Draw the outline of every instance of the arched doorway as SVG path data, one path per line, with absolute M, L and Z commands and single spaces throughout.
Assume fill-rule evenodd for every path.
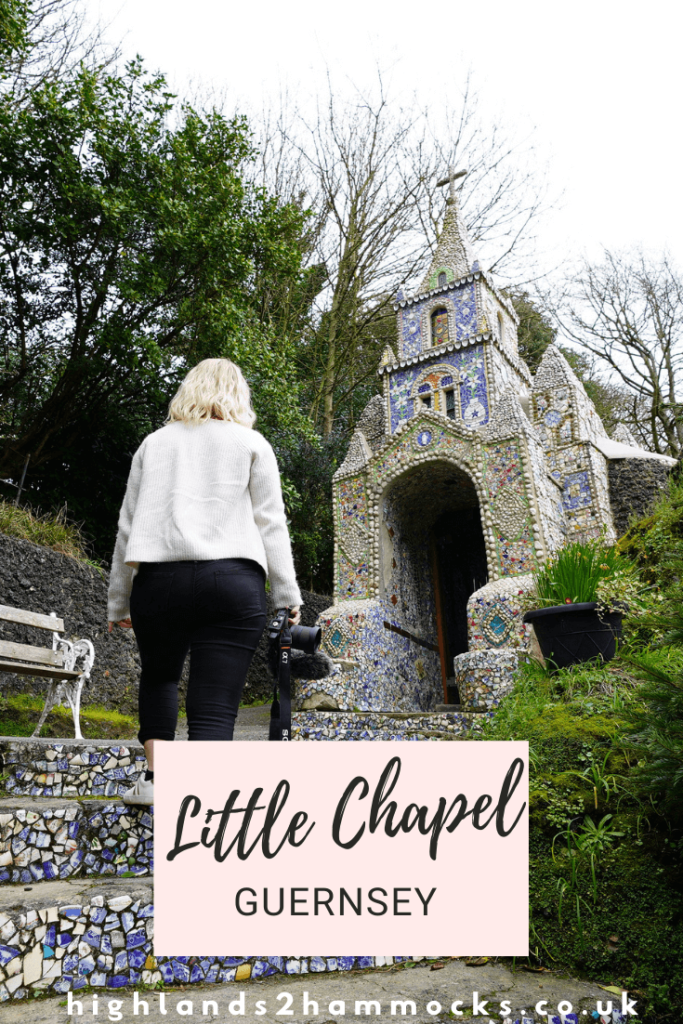
M 453 675 L 453 656 L 467 651 L 467 602 L 470 595 L 488 581 L 486 551 L 476 490 L 469 475 L 451 462 L 436 460 L 414 466 L 392 482 L 383 495 L 381 505 L 382 562 L 381 595 L 391 608 L 393 621 L 415 642 L 438 647 L 444 682 Z

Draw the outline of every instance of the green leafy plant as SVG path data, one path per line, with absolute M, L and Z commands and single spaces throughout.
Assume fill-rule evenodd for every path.
M 552 855 L 555 860 L 555 841 L 561 834 L 567 843 L 566 852 L 569 858 L 570 870 L 570 888 L 575 893 L 579 885 L 578 876 L 581 867 L 586 864 L 590 869 L 594 903 L 598 897 L 597 869 L 601 855 L 611 846 L 614 840 L 623 836 L 624 832 L 614 828 L 611 814 L 607 814 L 596 824 L 590 817 L 586 817 L 578 831 L 573 831 L 571 827 L 556 835 L 553 844 Z
M 528 595 L 527 602 L 530 607 L 548 607 L 567 604 L 597 602 L 604 609 L 619 609 L 639 607 L 642 602 L 640 597 L 643 587 L 636 567 L 614 547 L 609 547 L 595 541 L 585 543 L 575 542 L 563 548 L 536 573 L 534 590 Z
M 598 810 L 599 793 L 603 793 L 606 800 L 609 801 L 609 796 L 617 793 L 619 788 L 618 782 L 624 782 L 624 777 L 607 771 L 607 764 L 612 752 L 608 751 L 600 764 L 595 760 L 591 759 L 583 771 L 571 770 L 567 773 L 585 781 L 593 788 L 594 806 Z

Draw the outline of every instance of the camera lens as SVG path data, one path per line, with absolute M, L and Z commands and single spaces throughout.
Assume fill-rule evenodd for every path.
M 316 653 L 320 646 L 321 640 L 321 628 L 317 627 L 291 626 L 292 647 L 305 653 L 310 654 Z

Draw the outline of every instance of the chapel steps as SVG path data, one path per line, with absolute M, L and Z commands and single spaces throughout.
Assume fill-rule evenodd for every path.
M 118 878 L 149 876 L 153 870 L 153 816 L 149 808 L 127 807 L 119 797 L 133 785 L 147 765 L 141 745 L 103 741 L 0 738 L 0 755 L 5 776 L 6 796 L 0 799 L 0 890 L 7 885 L 33 885 L 43 882 L 91 877 Z M 313 740 L 380 740 L 453 741 L 470 737 L 479 731 L 488 713 L 456 709 L 439 712 L 298 712 L 294 720 L 294 738 Z
M 40 882 L 83 877 L 139 877 L 150 874 L 153 869 L 153 818 L 150 808 L 130 808 L 120 802 L 92 799 L 25 797 L 0 798 L 0 889 L 11 884 L 33 885 Z
M 424 956 L 401 957 L 237 956 L 155 956 L 153 952 L 153 898 L 152 877 L 142 879 L 104 878 L 80 878 L 39 882 L 29 886 L 6 886 L 0 889 L 0 1002 L 26 998 L 37 990 L 60 996 L 71 991 L 79 999 L 97 992 L 105 999 L 115 990 L 149 986 L 195 985 L 244 983 L 278 973 L 287 976 L 374 968 L 405 960 L 425 960 Z M 226 929 L 226 948 L 236 944 Z
M 376 710 L 302 710 L 293 715 L 292 736 L 293 740 L 338 741 L 382 740 L 443 741 L 462 740 L 475 737 L 480 733 L 485 721 L 493 715 L 493 710 L 484 706 L 475 708 L 458 705 L 440 705 L 444 710 L 400 712 Z
M 110 741 L 66 740 L 10 738 L 0 738 L 0 747 L 6 794 L 0 801 L 0 890 L 7 885 L 25 885 L 84 877 L 138 877 L 150 874 L 153 869 L 152 816 L 149 808 L 129 808 L 120 801 L 121 795 L 131 788 L 146 766 L 143 748 L 138 744 L 127 745 Z
M 0 889 L 0 1001 L 25 998 L 33 991 L 48 990 L 57 994 L 94 987 L 121 988 L 141 983 L 154 984 L 164 978 L 151 951 L 153 931 L 153 901 L 151 877 L 142 883 L 137 879 L 78 878 L 74 879 L 37 882 L 30 886 L 5 886 Z
M 129 808 L 116 797 L 133 785 L 146 764 L 141 746 L 101 741 L 31 739 L 0 737 L 0 752 L 7 794 L 0 799 L 0 1001 L 27 999 L 35 990 L 63 996 L 71 990 L 76 998 L 99 990 L 105 997 L 113 989 L 131 989 L 137 986 L 242 983 L 275 974 L 286 976 L 378 967 L 400 959 L 425 959 L 421 957 L 154 956 L 152 808 Z M 401 715 L 388 721 L 425 726 L 421 715 Z M 422 740 L 461 738 L 441 729 L 436 737 L 420 734 Z M 226 931 L 225 949 L 240 947 Z M 404 732 L 396 738 L 412 738 Z M 380 729 L 372 738 L 382 738 Z

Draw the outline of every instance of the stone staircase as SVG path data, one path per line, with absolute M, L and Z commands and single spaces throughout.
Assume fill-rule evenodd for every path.
M 450 710 L 430 712 L 409 712 L 330 710 L 299 711 L 292 714 L 292 739 L 297 740 L 334 741 L 385 740 L 399 741 L 412 740 L 452 740 L 474 738 L 481 730 L 484 721 L 493 714 L 487 707 L 463 708 L 457 705 L 443 705 Z
M 126 807 L 119 799 L 145 768 L 144 752 L 138 744 L 96 741 L 0 738 L 0 754 L 7 795 L 0 800 L 0 1001 L 23 999 L 38 989 L 64 995 L 67 991 L 124 989 L 138 985 L 177 985 L 240 982 L 276 974 L 295 975 L 377 967 L 415 957 L 315 957 L 203 956 L 155 957 L 153 951 L 153 814 L 151 809 Z M 267 714 L 260 713 L 241 727 L 252 731 L 245 739 L 266 738 Z

